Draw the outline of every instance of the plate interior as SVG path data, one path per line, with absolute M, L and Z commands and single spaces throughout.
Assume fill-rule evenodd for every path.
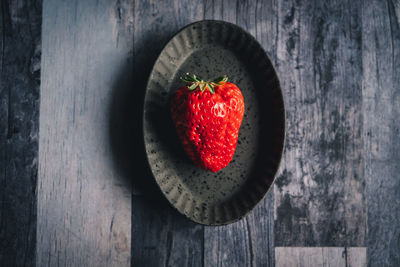
M 226 224 L 240 219 L 252 209 L 265 195 L 272 183 L 281 158 L 284 140 L 285 115 L 282 94 L 276 74 L 268 57 L 262 48 L 252 36 L 233 24 L 217 21 L 202 21 L 187 26 L 171 39 L 161 53 L 149 78 L 145 99 L 144 114 L 144 138 L 149 164 L 158 185 L 170 203 L 182 213 L 196 222 L 211 225 Z M 173 92 L 183 85 L 180 79 L 187 71 L 208 80 L 224 74 L 241 89 L 245 103 L 245 114 L 239 133 L 238 144 L 232 161 L 227 167 L 216 173 L 200 169 L 193 164 L 183 150 L 175 131 L 169 110 L 169 101 Z

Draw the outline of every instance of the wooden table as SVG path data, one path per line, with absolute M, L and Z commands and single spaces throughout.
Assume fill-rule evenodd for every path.
M 264 1 L 172 0 L 161 1 L 129 0 L 46 0 L 12 1 L 2 0 L 1 5 L 0 165 L 0 266 L 219 266 L 400 266 L 400 3 L 396 1 L 330 1 L 268 0 Z M 164 43 L 183 26 L 202 19 L 216 19 L 236 23 L 251 33 L 262 44 L 276 67 L 284 90 L 287 113 L 287 131 L 285 152 L 275 185 L 261 204 L 246 218 L 229 226 L 209 227 L 195 224 L 174 211 L 157 191 L 145 161 L 141 136 L 141 113 L 144 85 L 151 68 Z M 124 87 L 126 77 L 133 77 L 133 82 Z

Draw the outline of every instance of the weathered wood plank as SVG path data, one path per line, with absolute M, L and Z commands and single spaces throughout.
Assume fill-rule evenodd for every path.
M 162 203 L 155 205 L 149 204 L 149 200 L 141 196 L 134 196 L 132 203 L 132 212 L 133 216 L 132 223 L 132 235 L 134 238 L 132 241 L 132 266 L 203 266 L 203 242 L 204 230 L 203 226 L 194 223 L 185 218 L 170 207 L 166 200 Z
M 315 267 L 320 266 L 341 267 L 345 267 L 346 262 L 344 257 L 342 257 L 345 248 L 335 247 L 330 248 L 318 247 L 276 247 L 275 250 L 276 263 L 276 267 Z
M 244 219 L 231 225 L 218 227 L 205 227 L 204 245 L 205 266 L 274 266 L 273 209 L 273 192 L 271 189 L 265 198 L 255 210 Z M 277 3 L 274 1 L 207 1 L 205 3 L 205 19 L 218 19 L 228 21 L 236 24 L 244 28 L 257 38 L 274 62 L 276 58 L 276 38 L 277 18 L 276 13 Z
M 346 267 L 366 267 L 367 265 L 367 248 L 365 247 L 351 247 L 346 249 Z
M 133 16 L 133 7 L 131 1 L 43 1 L 43 26 L 42 85 L 41 89 L 39 155 L 38 198 L 37 243 L 37 266 L 129 266 L 131 246 L 131 199 L 130 188 L 116 170 L 113 161 L 109 139 L 109 122 L 111 97 L 120 72 L 132 52 Z
M 275 247 L 276 267 L 348 267 L 366 267 L 366 248 L 364 247 L 357 248 L 351 247 L 352 248 L 338 247 Z
M 364 189 L 362 129 L 362 109 L 361 82 L 362 78 L 361 57 L 361 1 L 304 1 L 279 1 L 279 15 L 277 64 L 281 82 L 286 93 L 287 125 L 287 134 L 285 155 L 281 167 L 281 173 L 275 184 L 275 245 L 280 246 L 363 246 L 365 242 L 366 222 L 366 207 L 364 195 Z
M 252 213 L 240 221 L 230 225 L 217 227 L 206 227 L 204 239 L 204 266 L 274 266 L 273 226 L 273 195 L 271 190 L 263 203 L 254 209 Z
M 364 245 L 366 224 L 364 182 L 367 187 L 370 266 L 400 263 L 398 238 L 399 234 L 399 183 L 396 175 L 399 168 L 399 108 L 399 4 L 390 2 L 372 2 L 363 6 L 361 35 L 361 1 L 306 2 L 262 1 L 170 1 L 125 1 L 105 2 L 75 1 L 63 3 L 45 1 L 44 47 L 42 107 L 39 174 L 38 265 L 129 265 L 129 245 L 132 231 L 132 265 L 138 266 L 274 266 L 274 242 L 278 245 Z M 178 214 L 161 198 L 148 171 L 140 142 L 141 130 L 141 102 L 148 73 L 164 42 L 183 26 L 203 18 L 229 20 L 250 31 L 263 45 L 276 65 L 286 94 L 288 113 L 287 149 L 274 192 L 269 192 L 265 201 L 243 220 L 235 224 L 218 228 L 195 225 Z M 20 106 L 8 110 L 9 92 L 15 101 L 15 91 L 1 91 L 2 110 L 0 122 L 23 109 L 24 116 L 36 116 Z M 347 266 L 364 266 L 366 261 L 358 256 L 364 248 L 347 248 Z M 323 255 L 341 264 L 340 251 L 329 250 Z M 133 176 L 133 199 L 131 204 L 126 182 Z M 30 142 L 35 142 L 37 131 L 27 130 Z M 25 121 L 15 120 L 17 126 L 30 127 Z M 6 137 L 10 133 L 8 124 L 0 133 Z M 15 196 L 3 195 L 2 205 Z M 2 179 L 2 184 L 11 189 L 9 180 Z M 33 92 L 30 104 L 38 105 Z M 28 174 L 36 173 L 34 161 Z M 27 188 L 31 188 L 36 178 L 32 176 Z M 133 72 L 133 81 L 123 82 Z M 272 213 L 275 193 L 275 223 Z M 17 158 L 4 156 L 8 163 Z M 38 64 L 33 64 L 34 73 L 38 73 Z M 29 151 L 24 146 L 19 155 Z M 12 139 L 21 134 L 24 130 L 12 135 Z
M 0 16 L 0 141 L 0 266 L 31 266 L 35 263 L 36 219 L 37 156 L 38 140 L 39 112 L 40 57 L 41 49 L 41 29 L 42 1 L 11 1 L 3 0 L 0 4 L 1 11 Z
M 366 189 L 368 208 L 368 266 L 400 266 L 400 178 L 399 174 L 400 168 L 400 27 L 400 3 L 395 1 L 368 1 L 363 5 L 362 20 L 362 32 L 363 80 L 364 148 Z
M 132 168 L 134 193 L 132 204 L 132 266 L 202 266 L 203 260 L 203 226 L 195 224 L 173 210 L 154 183 L 146 162 L 142 143 L 138 142 L 134 145 L 141 148 L 136 157 L 138 164 Z M 137 122 L 135 129 L 135 136 L 140 136 L 138 140 L 143 141 L 141 130 L 142 102 L 147 79 L 155 60 L 166 42 L 183 26 L 203 18 L 203 4 L 202 0 L 194 1 L 180 1 L 176 0 L 162 1 L 151 1 L 139 0 L 135 2 L 134 35 L 134 48 L 133 59 L 134 71 L 133 82 L 138 101 L 134 114 Z

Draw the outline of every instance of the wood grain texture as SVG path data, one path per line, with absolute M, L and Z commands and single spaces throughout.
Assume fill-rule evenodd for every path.
M 38 140 L 39 100 L 40 68 L 42 1 L 11 1 L 3 0 L 0 4 L 1 11 L 0 16 L 0 128 L 0 266 L 31 266 L 35 262 L 36 228 L 36 200 Z
M 167 200 L 163 200 L 165 204 L 160 204 L 156 206 L 149 205 L 149 200 L 140 196 L 134 196 L 132 203 L 132 234 L 133 238 L 132 243 L 132 266 L 204 266 L 203 251 L 204 233 L 203 226 L 190 221 L 171 208 L 167 202 Z
M 129 185 L 115 168 L 109 134 L 112 92 L 118 83 L 117 79 L 125 66 L 132 53 L 133 7 L 131 1 L 43 1 L 43 33 L 42 78 L 40 114 L 38 197 L 37 242 L 37 266 L 129 266 L 131 246 L 131 197 Z
M 366 267 L 366 247 L 351 248 L 343 247 L 275 247 L 276 267 L 348 267 Z
M 277 65 L 282 86 L 286 93 L 287 123 L 286 149 L 280 174 L 276 181 L 274 189 L 275 197 L 275 246 L 361 246 L 365 245 L 366 221 L 366 207 L 364 195 L 365 184 L 363 171 L 362 114 L 361 22 L 361 1 L 344 1 L 279 1 L 278 15 L 279 19 L 277 53 Z
M 346 262 L 347 266 L 344 267 L 363 267 L 367 266 L 367 248 L 365 247 L 348 247 L 350 248 L 345 248 L 345 252 Z
M 273 196 L 271 190 L 267 195 L 265 201 L 253 210 L 252 213 L 240 221 L 230 225 L 218 227 L 206 227 L 204 241 L 204 266 L 274 266 L 273 230 Z
M 365 248 L 348 247 L 368 245 L 368 266 L 400 266 L 400 185 L 398 177 L 400 157 L 399 126 L 400 104 L 400 3 L 395 1 L 283 1 L 173 0 L 163 1 L 125 0 L 53 1 L 45 0 L 44 5 L 42 75 L 39 157 L 37 240 L 37 266 L 216 266 L 296 266 L 366 266 Z M 171 208 L 156 187 L 147 165 L 142 142 L 142 102 L 146 80 L 153 64 L 166 41 L 181 27 L 200 19 L 219 19 L 235 23 L 247 30 L 262 44 L 277 68 L 286 98 L 288 128 L 285 154 L 274 189 L 250 215 L 235 224 L 219 227 L 206 227 L 192 223 Z M 37 154 L 37 117 L 40 64 L 40 2 L 4 1 L 2 5 L 2 41 L 0 103 L 0 162 L 1 166 L 0 261 L 17 265 L 29 265 L 34 258 L 35 218 L 35 194 Z M 324 246 L 320 248 L 274 248 L 274 246 Z
M 367 1 L 363 6 L 362 30 L 363 82 L 364 145 L 366 192 L 368 207 L 368 266 L 400 266 L 400 178 L 399 174 L 400 168 L 400 27 L 400 3 L 396 1 Z

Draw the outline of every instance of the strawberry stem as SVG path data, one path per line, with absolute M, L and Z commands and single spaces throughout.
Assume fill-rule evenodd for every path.
M 196 74 L 191 75 L 188 73 L 183 77 L 181 77 L 181 80 L 187 84 L 190 91 L 192 91 L 198 88 L 203 92 L 206 88 L 213 94 L 215 93 L 214 87 L 216 87 L 224 84 L 227 82 L 228 78 L 226 75 L 218 77 L 210 81 L 205 81 L 199 77 L 195 75 Z

